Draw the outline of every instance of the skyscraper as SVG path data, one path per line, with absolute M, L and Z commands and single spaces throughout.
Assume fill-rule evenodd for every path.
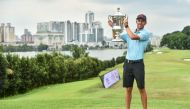
M 92 28 L 91 28 L 95 38 L 95 42 L 102 42 L 103 40 L 104 31 L 101 25 L 101 22 L 97 21 L 95 22 L 93 22 Z
M 93 21 L 94 23 L 94 13 L 92 11 L 88 11 L 85 15 L 85 23 L 88 23 L 89 25 L 89 30 L 92 26 Z
M 89 33 L 89 27 L 88 29 L 89 25 L 88 23 L 79 23 L 79 41 L 80 43 L 84 43 L 87 42 L 87 37 Z
M 94 21 L 94 13 L 92 11 L 88 11 L 85 15 L 85 22 L 87 25 L 87 30 L 85 30 L 81 33 L 80 31 L 80 39 L 81 39 L 83 40 L 79 42 L 83 42 L 85 41 L 86 43 L 91 42 L 96 42 L 94 43 L 102 42 L 103 40 L 104 31 L 101 25 L 101 22 L 97 21 Z
M 0 27 L 0 42 L 10 43 L 15 42 L 16 42 L 15 32 L 15 28 L 11 26 L 10 22 L 9 24 L 8 22 L 6 26 L 3 22 Z
M 26 30 L 25 28 L 24 33 L 21 37 L 21 41 L 25 43 L 33 43 L 34 41 L 32 40 L 34 40 L 32 35 L 30 31 L 29 32 L 27 28 Z
M 49 45 L 50 48 L 57 48 L 61 49 L 62 44 L 63 46 L 64 40 L 64 33 L 63 35 L 64 29 L 64 22 L 55 21 L 52 21 L 48 22 L 42 22 L 37 24 L 37 32 L 34 36 L 33 34 L 34 38 L 34 41 L 35 45 L 39 45 L 40 43 L 44 44 Z
M 72 41 L 73 40 L 72 37 L 73 35 L 72 28 L 73 30 L 72 26 L 72 22 L 71 24 L 70 20 L 68 20 L 64 22 L 64 27 L 63 31 L 64 37 L 64 43 L 67 44 L 67 43 Z
M 55 21 L 51 21 L 49 22 L 43 22 L 37 23 L 37 33 L 45 33 L 49 32 L 54 33 L 62 33 L 63 31 L 63 22 Z

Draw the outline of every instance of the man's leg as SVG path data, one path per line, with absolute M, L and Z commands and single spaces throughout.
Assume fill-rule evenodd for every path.
M 125 61 L 124 65 L 123 69 L 124 67 L 123 72 L 123 86 L 125 89 L 125 101 L 126 109 L 130 109 L 130 107 L 132 96 L 132 92 L 134 79 L 134 75 L 132 73 L 131 67 L 130 63 L 127 63 L 127 61 Z
M 133 87 L 130 87 L 126 88 L 125 94 L 126 96 L 125 95 L 126 105 L 126 109 L 130 109 L 130 107 L 132 96 L 132 91 Z
M 141 97 L 141 101 L 143 106 L 143 109 L 147 109 L 147 96 L 145 88 L 145 76 L 144 63 L 136 63 L 138 64 L 134 64 L 134 68 L 133 71 L 134 69 L 134 74 L 137 84 Z
M 141 100 L 143 107 L 143 109 L 147 109 L 147 96 L 145 88 L 141 89 L 139 89 L 140 94 L 141 96 Z

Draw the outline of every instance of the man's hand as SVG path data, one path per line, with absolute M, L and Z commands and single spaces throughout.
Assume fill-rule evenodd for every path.
M 111 28 L 113 24 L 114 23 L 110 20 L 108 20 L 108 24 Z
M 128 19 L 125 18 L 123 22 L 124 27 L 127 28 L 128 28 Z

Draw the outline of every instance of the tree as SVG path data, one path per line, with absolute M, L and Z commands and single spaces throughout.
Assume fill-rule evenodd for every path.
M 3 52 L 3 45 L 0 45 L 0 52 Z
M 64 45 L 62 46 L 62 50 L 66 50 L 67 51 L 71 50 L 73 46 L 77 46 L 78 45 L 70 44 L 68 45 Z
M 125 60 L 125 56 L 121 56 L 116 58 L 116 63 L 119 64 L 124 62 Z
M 106 45 L 106 41 L 104 39 L 101 43 L 104 48 Z
M 76 82 L 77 79 L 78 80 L 80 72 L 78 68 L 81 68 L 78 66 L 76 66 L 76 61 L 75 63 L 73 59 L 67 59 L 64 61 L 64 65 L 66 66 L 66 71 L 62 73 L 64 73 L 63 77 L 63 81 L 65 82 L 69 82 L 74 81 L 74 77 Z
M 112 65 L 110 66 L 114 67 L 116 63 L 115 58 L 112 58 L 111 63 Z
M 20 70 L 19 66 L 20 62 L 20 57 L 19 59 L 18 55 L 13 55 L 10 54 L 6 55 L 6 56 L 8 63 L 7 78 L 8 76 L 7 80 L 8 78 L 9 86 L 7 90 L 6 89 L 7 95 L 13 95 L 17 94 L 21 81 L 19 77 L 20 75 Z
M 31 75 L 31 68 L 30 70 L 31 67 L 30 60 L 31 59 L 27 58 L 22 57 L 20 64 L 19 68 L 20 67 L 21 76 L 20 74 L 21 83 L 19 88 L 19 92 L 22 93 L 23 93 L 29 90 L 30 88 L 31 90 L 32 83 L 31 78 L 32 80 Z
M 171 32 L 173 33 L 168 33 L 164 35 L 161 41 L 160 46 L 165 46 L 172 49 L 189 49 L 190 47 L 187 45 L 190 45 L 189 39 L 187 35 L 189 30 L 189 27 L 184 27 L 186 28 L 182 31 L 184 32 L 177 31 Z
M 188 26 L 184 27 L 184 29 L 182 31 L 182 33 L 187 34 L 185 35 L 190 35 L 190 26 Z
M 49 79 L 49 69 L 48 71 L 49 67 L 49 60 L 50 60 L 54 57 L 51 55 L 46 53 L 44 54 L 38 54 L 36 57 L 36 63 L 39 69 L 38 72 L 38 77 L 39 75 L 38 80 L 41 85 L 45 85 L 49 83 L 50 82 Z
M 7 65 L 7 61 L 5 57 L 4 57 L 2 53 L 0 53 L 0 97 L 1 97 L 5 96 L 5 92 L 8 87 L 7 72 L 6 74 Z
M 167 46 L 169 42 L 169 37 L 170 33 L 165 34 L 162 38 L 162 39 L 160 43 L 160 47 L 165 46 Z
M 153 48 L 150 42 L 147 44 L 147 46 L 145 50 L 145 52 L 148 52 L 153 50 Z
M 49 68 L 48 66 L 49 70 L 48 68 L 49 76 L 49 80 L 51 84 L 53 83 L 55 83 L 53 84 L 58 83 L 59 77 L 60 72 L 61 74 L 59 67 L 59 62 L 56 62 L 60 60 L 57 60 L 54 56 L 53 58 L 49 60 L 49 65 L 48 63 Z
M 38 47 L 38 51 L 48 50 L 46 49 L 48 49 L 48 45 L 44 44 L 41 43 Z
M 85 49 L 77 46 L 74 46 L 71 51 L 72 53 L 73 58 L 77 59 L 78 58 L 82 56 L 88 56 L 88 53 L 85 52 Z

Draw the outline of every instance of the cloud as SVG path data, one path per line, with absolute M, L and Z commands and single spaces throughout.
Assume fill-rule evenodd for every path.
M 118 0 L 120 1 L 116 0 L 85 0 L 88 2 L 102 4 L 106 5 L 109 4 L 125 4 L 134 2 L 134 0 Z
M 182 3 L 188 5 L 190 5 L 190 0 L 177 0 L 177 2 Z
M 33 34 L 36 33 L 36 26 L 38 22 L 55 21 L 63 21 L 68 20 L 80 22 L 85 22 L 85 13 L 90 10 L 94 12 L 96 21 L 101 21 L 104 29 L 105 29 L 105 36 L 111 36 L 111 28 L 107 24 L 107 16 L 115 13 L 117 8 L 120 7 L 123 14 L 127 14 L 129 17 L 130 28 L 135 29 L 136 27 L 135 21 L 136 17 L 139 13 L 143 13 L 147 15 L 148 21 L 147 28 L 155 34 L 158 35 L 162 35 L 173 30 L 178 30 L 189 24 L 190 24 L 190 16 L 189 12 L 190 8 L 190 0 L 155 0 L 157 1 L 149 0 L 92 0 L 0 0 L 0 5 L 1 9 L 0 12 L 1 14 L 0 19 L 0 23 L 5 23 L 10 22 L 16 29 L 16 34 L 22 35 L 24 28 L 27 28 L 32 31 Z

